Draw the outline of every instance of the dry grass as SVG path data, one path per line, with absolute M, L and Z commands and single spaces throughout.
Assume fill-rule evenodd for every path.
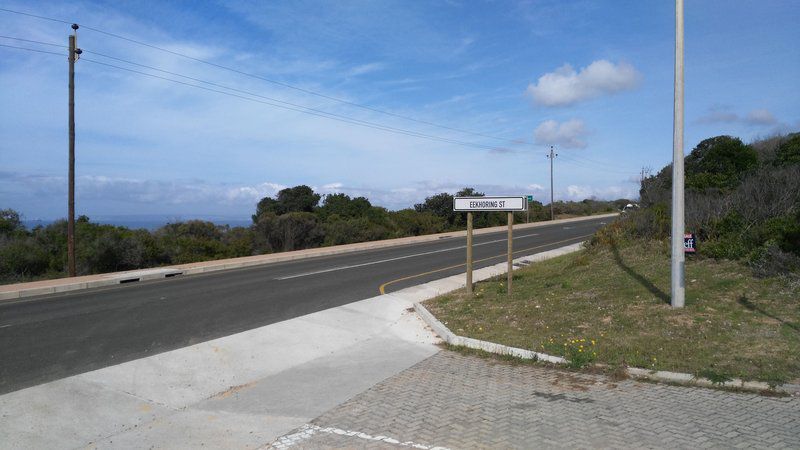
M 502 280 L 477 283 L 473 298 L 461 291 L 429 301 L 425 305 L 455 333 L 489 341 L 617 366 L 624 365 L 715 376 L 719 378 L 734 377 L 778 383 L 800 379 L 800 289 L 778 278 L 758 279 L 751 276 L 749 269 L 737 262 L 688 259 L 686 268 L 687 306 L 677 311 L 669 307 L 669 256 L 666 244 L 657 242 L 637 242 L 620 248 L 593 249 L 536 264 L 516 272 L 514 295 L 508 299 Z

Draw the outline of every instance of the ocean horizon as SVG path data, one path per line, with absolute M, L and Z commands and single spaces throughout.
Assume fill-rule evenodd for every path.
M 94 223 L 125 227 L 132 229 L 145 229 L 152 231 L 170 223 L 184 222 L 192 220 L 199 220 L 211 222 L 217 225 L 227 225 L 233 227 L 246 227 L 252 224 L 251 218 L 219 216 L 182 216 L 178 215 L 170 216 L 135 216 L 104 216 L 90 217 L 90 222 Z M 20 220 L 27 230 L 31 230 L 38 226 L 46 226 L 64 218 L 56 218 L 52 219 L 34 219 Z

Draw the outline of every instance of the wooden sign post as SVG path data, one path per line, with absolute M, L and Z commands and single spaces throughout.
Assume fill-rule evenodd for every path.
M 473 215 L 473 211 L 492 211 L 507 212 L 508 220 L 507 291 L 509 297 L 512 292 L 513 262 L 513 211 L 526 211 L 528 206 L 527 197 L 454 197 L 454 211 L 467 211 L 466 280 L 466 288 L 469 295 L 473 293 Z

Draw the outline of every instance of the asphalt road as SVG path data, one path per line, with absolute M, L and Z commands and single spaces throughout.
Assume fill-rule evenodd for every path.
M 381 286 L 388 292 L 463 272 L 465 259 L 465 238 L 446 238 L 432 242 L 239 269 L 34 297 L 0 303 L 0 394 L 206 341 L 379 295 Z M 545 251 L 584 240 L 609 219 L 603 218 L 514 231 L 514 257 Z M 474 251 L 475 267 L 479 268 L 505 261 L 507 244 L 505 232 L 476 236 Z

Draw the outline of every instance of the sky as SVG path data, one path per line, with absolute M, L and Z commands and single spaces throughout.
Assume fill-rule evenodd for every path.
M 302 183 L 323 194 L 342 192 L 394 210 L 410 207 L 431 195 L 471 186 L 490 195 L 531 195 L 547 204 L 550 196 L 550 145 L 555 146 L 554 195 L 557 200 L 636 198 L 642 168 L 656 171 L 671 161 L 673 124 L 674 1 L 458 1 L 140 1 L 0 1 L 0 8 L 61 20 L 67 23 L 0 11 L 0 209 L 13 208 L 29 220 L 66 216 L 68 129 L 66 49 L 19 39 L 66 46 L 71 22 L 79 23 L 78 46 L 84 51 L 76 65 L 76 212 L 90 216 L 159 215 L 190 217 L 249 217 L 259 199 Z M 685 152 L 704 139 L 725 133 L 746 141 L 800 129 L 800 2 L 784 0 L 690 0 L 685 8 Z M 9 46 L 60 53 L 64 56 L 17 49 Z

